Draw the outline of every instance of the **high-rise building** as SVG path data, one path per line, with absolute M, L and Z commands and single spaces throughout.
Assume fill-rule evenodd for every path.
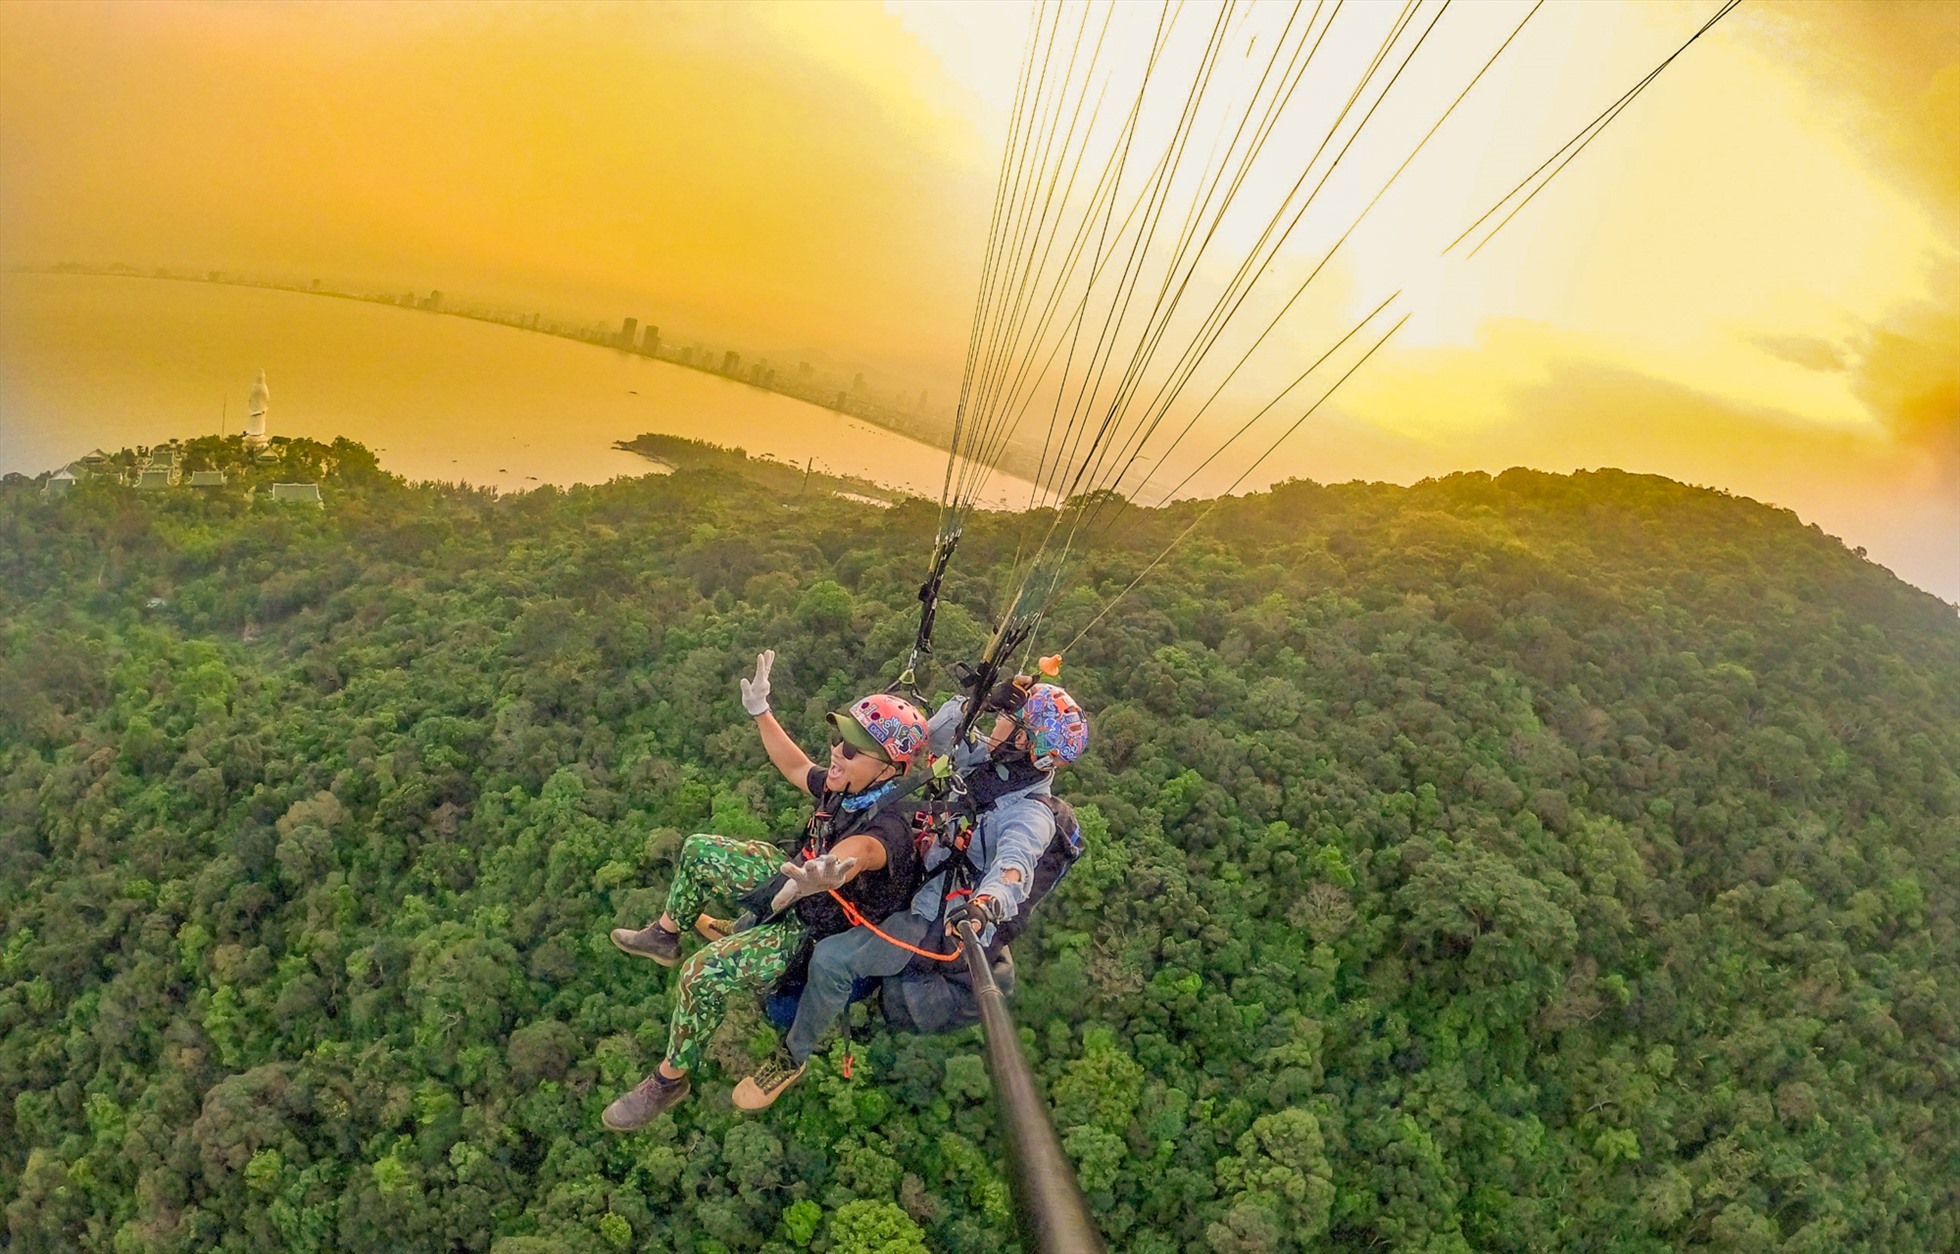
M 741 363 L 740 354 L 732 350 L 727 350 L 724 354 L 722 368 L 722 373 L 733 377 L 738 375 Z
M 634 347 L 637 341 L 637 319 L 633 317 L 625 317 L 623 322 L 618 341 L 619 345 L 624 348 L 630 349 Z
M 855 375 L 853 380 L 852 387 L 852 391 L 862 391 L 865 386 L 865 376 L 860 372 Z
M 660 346 L 660 329 L 656 326 L 649 325 L 645 327 L 642 345 L 642 351 L 649 356 L 657 356 Z

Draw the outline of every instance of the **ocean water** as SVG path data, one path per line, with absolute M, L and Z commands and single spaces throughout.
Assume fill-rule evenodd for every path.
M 376 449 L 384 467 L 414 480 L 460 481 L 507 490 L 597 482 L 654 471 L 653 463 L 611 445 L 652 431 L 693 438 L 938 498 L 945 471 L 945 450 L 809 403 L 617 350 L 457 317 L 303 293 L 145 278 L 0 273 L 0 472 L 46 472 L 91 451 L 243 429 L 245 397 L 262 367 L 271 393 L 267 432 L 326 440 L 343 435 Z M 996 473 L 983 497 L 993 504 L 1028 501 L 1027 482 Z

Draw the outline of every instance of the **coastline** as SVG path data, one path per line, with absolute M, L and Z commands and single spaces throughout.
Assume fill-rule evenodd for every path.
M 146 446 L 239 427 L 244 388 L 260 366 L 272 365 L 272 433 L 326 440 L 343 435 L 376 450 L 385 468 L 413 480 L 464 482 L 509 492 L 643 475 L 666 467 L 616 446 L 646 431 L 747 448 L 753 456 L 866 480 L 880 498 L 893 491 L 937 498 L 946 473 L 947 451 L 917 437 L 765 389 L 728 387 L 728 379 L 619 350 L 596 355 L 558 335 L 511 336 L 498 318 L 396 319 L 397 304 L 373 300 L 302 301 L 293 286 L 178 281 L 114 285 L 93 274 L 0 272 L 0 310 L 14 326 L 0 360 L 13 386 L 0 406 L 0 471 L 32 475 L 60 468 L 96 447 Z M 1011 475 L 996 475 L 996 505 L 1028 499 L 1033 487 Z
M 159 268 L 147 271 L 134 267 L 95 267 L 64 263 L 51 266 L 14 266 L 7 269 L 13 274 L 158 280 L 234 288 L 281 291 L 300 295 L 326 297 L 479 322 L 584 344 L 672 366 L 809 404 L 844 417 L 855 419 L 945 452 L 950 451 L 950 434 L 931 429 L 936 426 L 867 401 L 852 402 L 848 393 L 816 388 L 797 389 L 773 382 L 763 383 L 667 353 L 649 353 L 623 346 L 588 328 L 543 321 L 540 316 L 404 303 L 400 294 L 359 292 L 238 277 L 210 277 Z M 1011 456 L 1004 458 L 1000 468 L 1019 474 Z
M 815 468 L 814 459 L 800 467 L 767 453 L 751 454 L 744 449 L 659 433 L 644 433 L 631 440 L 616 440 L 612 447 L 639 456 L 661 469 L 655 473 L 674 473 L 684 470 L 719 470 L 768 481 L 776 488 L 807 492 L 813 484 L 832 495 L 885 509 L 909 499 L 925 499 L 920 494 L 855 476 Z

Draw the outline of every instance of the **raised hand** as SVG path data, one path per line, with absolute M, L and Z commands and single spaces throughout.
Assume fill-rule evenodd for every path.
M 774 650 L 765 650 L 758 655 L 754 678 L 739 680 L 742 703 L 747 713 L 757 718 L 770 711 L 769 699 L 771 690 L 770 676 L 775 658 Z
M 1011 715 L 1018 714 L 1025 705 L 1034 682 L 1030 676 L 1016 675 L 1000 681 L 990 692 L 982 703 L 983 710 Z

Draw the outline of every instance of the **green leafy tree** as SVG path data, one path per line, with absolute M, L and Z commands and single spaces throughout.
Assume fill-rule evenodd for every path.
M 831 1215 L 827 1227 L 834 1254 L 925 1254 L 927 1248 L 922 1233 L 906 1213 L 894 1203 L 861 1199 L 847 1203 Z
M 1022 1041 L 1109 1247 L 1123 1250 L 1960 1249 L 1954 1050 L 1960 1038 L 1960 621 L 1788 512 L 1644 476 L 1512 472 L 1398 486 L 1291 483 L 1223 503 L 1123 599 L 1108 603 L 1209 505 L 1140 510 L 1084 551 L 1042 630 L 1072 645 L 1064 679 L 1092 713 L 1092 752 L 1057 782 L 1079 811 L 1088 850 L 1015 945 Z M 603 1132 L 597 1112 L 659 1057 L 673 977 L 613 951 L 605 930 L 657 915 L 685 833 L 791 834 L 808 802 L 766 767 L 732 683 L 761 647 L 778 649 L 777 714 L 812 745 L 826 709 L 893 678 L 911 641 L 926 501 L 869 510 L 782 466 L 666 442 L 676 475 L 511 496 L 393 480 L 358 445 L 285 440 L 260 467 L 237 440 L 204 439 L 193 456 L 242 470 L 225 492 L 148 494 L 87 482 L 62 499 L 0 484 L 0 1243 L 10 1249 L 527 1251 L 890 1248 L 1005 1254 L 1016 1247 L 1004 1148 L 976 1032 L 896 1037 L 860 1009 L 848 1080 L 841 1043 L 763 1118 L 737 1118 L 717 1091 L 771 1043 L 741 1007 L 689 1100 L 634 1139 Z M 940 612 L 939 658 L 972 656 L 996 619 L 991 574 L 1033 542 L 1025 517 L 973 514 Z M 326 510 L 276 510 L 246 490 L 297 476 L 322 481 Z

